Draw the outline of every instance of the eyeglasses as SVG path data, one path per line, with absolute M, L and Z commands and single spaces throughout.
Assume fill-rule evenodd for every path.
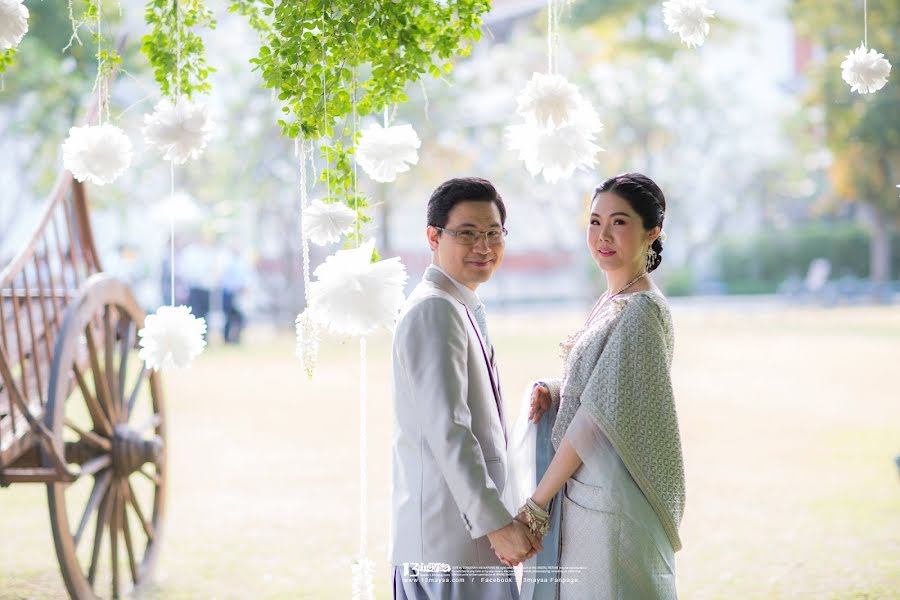
M 495 246 L 505 243 L 505 238 L 508 234 L 507 228 L 495 229 L 483 232 L 474 230 L 453 230 L 440 227 L 434 227 L 439 231 L 444 232 L 456 238 L 461 245 L 472 246 L 476 244 L 483 236 L 488 246 Z

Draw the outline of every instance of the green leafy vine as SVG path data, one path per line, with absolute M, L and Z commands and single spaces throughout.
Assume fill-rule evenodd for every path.
M 178 56 L 179 33 L 177 26 L 178 0 L 149 0 L 145 8 L 145 20 L 150 30 L 142 39 L 141 49 L 151 64 L 155 78 L 164 96 L 173 97 L 178 93 L 191 99 L 197 93 L 207 93 L 210 89 L 208 75 L 216 70 L 206 63 L 204 40 L 198 33 L 201 28 L 214 29 L 216 24 L 211 11 L 207 9 L 202 0 L 181 0 L 180 21 L 181 62 L 179 69 Z
M 329 139 L 320 146 L 326 165 L 319 174 L 322 181 L 328 181 L 331 195 L 323 200 L 329 202 L 341 201 L 359 213 L 361 222 L 368 222 L 366 199 L 356 193 L 352 156 L 356 141 L 354 115 L 378 114 L 385 109 L 407 100 L 406 87 L 427 74 L 437 77 L 452 71 L 454 57 L 468 55 L 472 42 L 480 38 L 481 17 L 490 7 L 490 0 L 403 0 L 315 0 L 293 1 L 257 0 L 262 11 L 254 11 L 250 0 L 231 0 L 231 10 L 246 15 L 262 35 L 263 41 L 258 56 L 250 60 L 261 73 L 265 86 L 278 92 L 284 118 L 277 120 L 285 136 L 313 141 Z M 351 241 L 361 241 L 355 233 L 350 236 Z

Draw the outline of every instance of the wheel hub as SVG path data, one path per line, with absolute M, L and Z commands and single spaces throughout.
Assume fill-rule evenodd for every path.
M 124 477 L 137 470 L 144 464 L 149 462 L 156 463 L 161 455 L 163 447 L 163 441 L 158 435 L 148 440 L 137 430 L 121 423 L 115 427 L 112 443 L 111 453 L 113 470 L 116 476 Z

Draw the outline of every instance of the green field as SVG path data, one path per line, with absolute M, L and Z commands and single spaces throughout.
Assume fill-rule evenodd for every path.
M 684 548 L 676 557 L 680 599 L 827 598 L 900 598 L 900 479 L 893 457 L 900 452 L 900 309 L 848 308 L 833 310 L 711 310 L 676 307 L 676 354 L 674 376 L 687 472 L 687 507 L 682 529 Z M 359 529 L 358 444 L 358 345 L 327 343 L 314 382 L 307 381 L 293 356 L 292 337 L 259 330 L 239 349 L 212 347 L 190 370 L 167 374 L 171 476 L 165 544 L 151 598 L 277 598 L 331 600 L 350 598 L 350 558 L 357 550 Z M 0 491 L 0 599 L 64 598 L 53 546 L 43 486 L 17 485 Z M 496 310 L 491 323 L 503 378 L 509 419 L 516 418 L 521 391 L 531 378 L 559 374 L 558 343 L 582 318 L 575 313 L 499 316 Z M 369 343 L 369 554 L 379 565 L 378 598 L 390 598 L 387 558 L 391 413 L 389 390 L 389 339 L 384 335 Z

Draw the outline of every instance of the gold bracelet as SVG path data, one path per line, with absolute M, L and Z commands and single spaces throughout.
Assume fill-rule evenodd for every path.
M 519 513 L 524 515 L 532 534 L 539 538 L 544 536 L 549 530 L 550 526 L 549 522 L 550 518 L 550 513 L 542 508 L 529 497 L 523 506 L 519 509 Z

